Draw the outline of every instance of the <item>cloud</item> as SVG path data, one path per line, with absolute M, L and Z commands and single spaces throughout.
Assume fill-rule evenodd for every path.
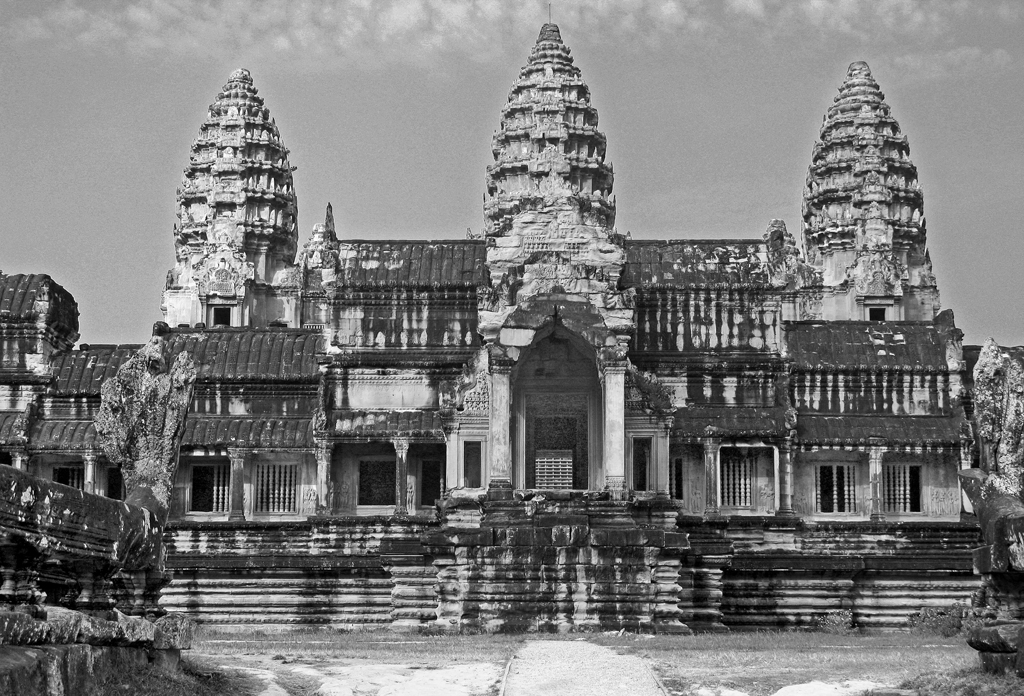
M 323 67 L 354 64 L 421 63 L 449 53 L 484 62 L 511 52 L 519 54 L 547 16 L 547 0 L 347 0 L 103 0 L 65 0 L 18 3 L 8 0 L 7 19 L 0 28 L 0 40 L 44 43 L 68 49 L 79 48 L 174 59 L 184 56 L 216 59 L 258 53 Z M 566 38 L 587 37 L 592 41 L 613 40 L 620 45 L 642 47 L 675 39 L 727 34 L 739 21 L 770 34 L 817 41 L 840 35 L 871 42 L 881 36 L 906 40 L 950 35 L 965 17 L 986 16 L 1005 22 L 1018 22 L 1021 15 L 1012 3 L 976 3 L 966 0 L 729 0 L 726 4 L 715 0 L 562 0 L 554 4 L 554 20 L 568 30 Z
M 994 71 L 1009 67 L 1014 60 L 1006 50 L 1000 48 L 985 50 L 976 46 L 963 46 L 945 51 L 910 53 L 895 57 L 890 61 L 893 70 L 902 74 L 906 80 L 935 80 L 957 75 L 967 75 L 981 71 Z

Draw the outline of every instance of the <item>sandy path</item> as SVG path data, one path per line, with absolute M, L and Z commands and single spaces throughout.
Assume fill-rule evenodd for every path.
M 556 641 L 534 640 L 524 645 L 513 661 L 506 685 L 505 696 L 663 696 L 664 693 L 644 661 L 638 657 L 618 654 L 611 649 L 582 641 Z

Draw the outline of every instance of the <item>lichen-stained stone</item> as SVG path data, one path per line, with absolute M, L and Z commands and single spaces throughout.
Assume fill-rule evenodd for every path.
M 128 493 L 126 501 L 152 511 L 161 525 L 167 520 L 172 483 L 178 459 L 178 449 L 196 378 L 196 368 L 189 354 L 185 352 L 178 353 L 172 364 L 168 364 L 167 324 L 159 322 L 154 327 L 153 339 L 119 368 L 115 376 L 103 385 L 101 407 L 96 420 L 97 429 L 104 452 L 110 461 L 121 465 Z
M 153 647 L 157 649 L 191 649 L 198 626 L 196 622 L 183 614 L 175 613 L 170 613 L 158 619 L 155 623 L 156 630 Z
M 47 643 L 56 644 L 72 643 L 76 642 L 86 615 L 78 611 L 56 606 L 49 606 L 46 610 L 46 621 L 48 632 Z
M 974 369 L 974 398 L 977 433 L 980 439 L 984 467 L 992 474 L 986 483 L 998 492 L 1021 497 L 1024 493 L 1024 352 L 1019 348 L 1002 348 L 990 338 L 982 348 Z
M 24 613 L 18 612 L 6 611 L 0 613 L 0 645 L 20 645 L 39 644 L 45 642 L 49 633 L 46 622 L 38 620 Z
M 85 643 L 96 646 L 139 646 L 152 647 L 156 636 L 157 627 L 154 623 L 143 618 L 128 616 L 114 609 L 110 614 L 111 620 L 87 615 L 83 621 L 77 642 Z
M 967 640 L 968 644 L 973 648 L 982 652 L 1017 652 L 1019 645 L 1019 635 L 1024 626 L 1024 622 L 1020 621 L 1007 622 L 1003 621 L 994 621 L 972 629 Z

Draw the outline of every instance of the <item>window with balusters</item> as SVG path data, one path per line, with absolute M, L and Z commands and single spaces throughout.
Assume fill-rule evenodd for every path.
M 890 514 L 919 513 L 923 512 L 922 501 L 922 466 L 918 464 L 896 463 L 887 463 L 882 466 L 883 481 L 882 492 L 884 512 Z
M 297 492 L 299 467 L 293 463 L 257 463 L 254 468 L 253 489 L 253 510 L 255 514 L 292 514 L 297 513 Z
M 756 465 L 759 452 L 759 448 L 746 447 L 722 447 L 720 451 L 720 486 L 721 496 L 720 503 L 722 507 L 743 508 L 751 508 L 754 501 L 756 482 Z
M 230 463 L 225 461 L 206 463 L 193 463 L 191 467 L 191 483 L 189 512 L 208 513 L 225 513 L 229 512 L 230 496 Z
M 54 482 L 82 490 L 84 489 L 84 469 L 82 465 L 76 466 L 54 466 L 52 472 L 52 479 Z
M 815 508 L 816 512 L 827 514 L 853 513 L 857 511 L 856 486 L 856 466 L 850 462 L 845 464 L 823 464 L 815 467 Z

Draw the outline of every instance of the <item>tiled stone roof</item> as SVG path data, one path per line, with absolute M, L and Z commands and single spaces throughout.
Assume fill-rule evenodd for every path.
M 782 435 L 785 428 L 785 409 L 781 407 L 768 407 L 719 406 L 715 407 L 691 407 L 676 409 L 673 431 L 673 436 L 694 437 L 703 437 L 708 426 L 714 428 L 716 433 L 725 436 L 744 436 L 748 437 Z
M 945 339 L 940 328 L 931 323 L 903 322 L 798 322 L 787 324 L 786 338 L 789 352 L 797 368 L 814 369 L 844 368 L 857 369 L 919 369 L 943 371 L 947 370 Z
M 313 446 L 312 423 L 310 418 L 204 417 L 191 416 L 186 419 L 181 446 L 243 446 L 249 448 L 296 448 Z
M 328 419 L 329 429 L 334 436 L 358 439 L 384 439 L 398 437 L 436 441 L 444 439 L 440 415 L 437 411 L 366 411 L 349 410 L 333 412 Z
M 626 261 L 622 273 L 622 284 L 627 287 L 644 288 L 665 288 L 672 287 L 695 288 L 757 287 L 769 285 L 767 249 L 762 240 L 697 240 L 675 241 L 632 240 L 625 243 Z
M 343 242 L 339 248 L 340 266 L 337 285 L 354 288 L 430 288 L 453 287 L 475 288 L 487 283 L 485 267 L 486 251 L 484 242 L 472 240 L 436 241 L 388 241 L 384 242 L 364 241 Z
M 78 419 L 57 419 L 53 420 L 38 420 L 33 423 L 30 439 L 32 450 L 96 450 L 100 449 L 94 422 L 90 420 Z
M 182 350 L 188 350 L 196 363 L 199 381 L 232 379 L 269 381 L 316 380 L 318 373 L 316 356 L 323 352 L 323 339 L 321 333 L 303 329 L 215 329 L 202 331 L 172 331 L 168 338 L 173 356 Z M 55 357 L 53 366 L 57 376 L 53 393 L 60 395 L 98 395 L 102 382 L 114 375 L 119 366 L 138 349 L 137 345 L 92 346 Z
M 0 323 L 19 322 L 38 322 L 40 310 L 45 311 L 44 319 L 46 324 L 60 322 L 74 333 L 78 331 L 78 311 L 77 304 L 71 294 L 45 274 L 22 274 L 6 275 L 0 271 Z
M 826 416 L 801 414 L 797 421 L 797 438 L 801 443 L 814 444 L 866 444 L 870 438 L 879 438 L 891 444 L 905 444 L 914 445 L 934 443 L 943 444 L 958 443 L 961 438 L 961 425 L 967 422 L 960 416 Z

